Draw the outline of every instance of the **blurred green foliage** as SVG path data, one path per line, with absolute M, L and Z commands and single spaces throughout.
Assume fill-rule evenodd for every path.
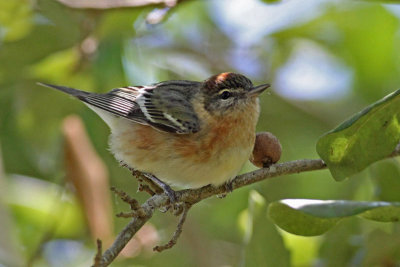
M 101 10 L 69 8 L 53 0 L 0 0 L 0 138 L 7 189 L 15 184 L 15 174 L 32 177 L 64 187 L 63 148 L 60 127 L 63 118 L 74 112 L 82 117 L 97 151 L 108 166 L 112 185 L 124 189 L 142 201 L 147 195 L 136 193 L 136 182 L 125 169 L 121 168 L 107 149 L 108 128 L 95 114 L 80 103 L 54 91 L 35 85 L 39 81 L 70 86 L 90 91 L 103 92 L 115 87 L 131 84 L 137 85 L 171 79 L 185 79 L 202 80 L 213 74 L 226 71 L 241 72 L 251 78 L 255 84 L 267 82 L 273 84 L 271 92 L 261 97 L 261 116 L 256 130 L 273 132 L 280 140 L 283 147 L 282 161 L 318 157 L 314 147 L 319 136 L 364 107 L 400 87 L 400 20 L 393 8 L 376 2 L 346 1 L 323 1 L 316 13 L 301 22 L 291 23 L 290 15 L 284 26 L 261 31 L 257 39 L 245 44 L 238 42 L 239 30 L 229 21 L 221 22 L 222 15 L 229 11 L 230 3 L 225 1 L 225 7 L 216 1 L 185 1 L 170 10 L 160 24 L 154 25 L 145 22 L 149 12 L 154 12 L 155 6 Z M 393 266 L 399 263 L 399 223 L 384 224 L 366 220 L 344 219 L 319 239 L 302 239 L 277 229 L 266 215 L 266 206 L 273 201 L 290 198 L 300 198 L 398 201 L 400 190 L 398 160 L 392 159 L 374 165 L 352 179 L 335 182 L 327 171 L 304 173 L 276 178 L 235 191 L 222 200 L 214 198 L 202 202 L 191 210 L 181 238 L 173 249 L 160 254 L 142 255 L 114 263 L 114 266 L 161 266 L 167 264 L 173 266 Z M 38 196 L 28 203 L 36 208 L 28 211 L 29 205 L 15 205 L 11 200 L 16 198 L 10 191 L 5 202 L 9 209 L 16 236 L 17 252 L 23 265 L 30 261 L 36 266 L 51 266 L 55 258 L 67 255 L 65 246 L 45 253 L 54 240 L 68 239 L 85 248 L 77 251 L 65 261 L 65 266 L 88 266 L 95 251 L 94 246 L 80 216 L 78 204 L 73 201 L 64 203 L 62 197 L 51 213 L 40 209 L 42 203 L 48 201 L 57 203 L 57 197 L 49 190 L 32 186 L 17 193 Z M 344 65 L 351 78 L 346 93 L 336 97 L 300 99 L 281 95 L 282 86 L 276 77 L 297 52 L 300 44 L 312 44 L 310 50 L 299 50 L 305 56 L 311 58 L 314 46 Z M 165 242 L 175 229 L 176 219 L 172 216 L 157 213 L 151 220 Z M 53 217 L 64 212 L 63 204 L 71 206 L 70 227 L 54 231 L 43 226 L 36 218 L 45 219 L 51 225 L 58 222 Z M 242 1 L 244 8 L 254 2 L 264 8 L 282 7 L 281 13 L 293 1 Z M 114 198 L 115 211 L 126 210 L 127 206 Z M 127 223 L 122 219 L 115 219 L 115 233 Z M 259 26 L 263 27 L 263 20 L 255 16 L 246 20 L 260 20 Z M 0 265 L 11 262 L 0 255 Z M 246 172 L 256 168 L 248 164 L 242 171 Z M 236 20 L 245 24 L 243 17 Z M 279 17 L 278 13 L 271 20 Z

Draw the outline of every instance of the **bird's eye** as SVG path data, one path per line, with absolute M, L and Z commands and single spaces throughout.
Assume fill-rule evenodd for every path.
M 230 98 L 232 94 L 231 93 L 229 90 L 225 90 L 221 92 L 220 95 L 221 99 L 224 99 L 225 100 L 229 98 L 229 96 Z

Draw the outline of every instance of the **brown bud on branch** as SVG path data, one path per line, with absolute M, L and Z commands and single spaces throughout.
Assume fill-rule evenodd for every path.
M 261 132 L 256 134 L 256 138 L 254 147 L 253 152 L 249 160 L 256 166 L 262 168 L 269 167 L 270 165 L 279 161 L 281 155 L 282 149 L 281 145 L 277 137 L 275 137 L 272 133 L 268 132 Z

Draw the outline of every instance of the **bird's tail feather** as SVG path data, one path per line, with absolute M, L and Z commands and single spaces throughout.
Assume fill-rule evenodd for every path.
M 79 99 L 85 102 L 87 102 L 86 97 L 90 95 L 91 93 L 83 91 L 76 89 L 63 86 L 54 85 L 40 82 L 39 82 L 36 84 L 43 86 L 51 88 L 56 89 L 63 92 L 78 98 Z

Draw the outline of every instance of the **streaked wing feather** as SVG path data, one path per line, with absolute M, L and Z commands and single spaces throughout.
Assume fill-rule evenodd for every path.
M 173 129 L 175 133 L 182 134 L 190 134 L 199 131 L 199 123 L 198 118 L 193 109 L 190 99 L 191 95 L 188 92 L 187 87 L 192 87 L 194 90 L 199 83 L 187 81 L 169 81 L 156 84 L 151 87 L 146 87 L 139 89 L 140 93 L 136 100 L 144 114 L 154 127 L 164 129 L 164 128 Z
M 67 87 L 41 83 L 39 84 L 59 90 L 76 97 L 82 101 L 88 104 L 111 113 L 117 116 L 125 118 L 141 124 L 149 125 L 159 130 L 174 133 L 185 134 L 194 133 L 199 130 L 199 126 L 198 119 L 189 100 L 189 96 L 185 94 L 185 90 L 175 89 L 180 86 L 190 86 L 197 85 L 197 82 L 183 81 L 173 81 L 169 82 L 164 82 L 148 86 L 133 86 L 118 88 L 104 94 L 91 93 Z
M 144 90 L 145 87 L 127 87 L 123 88 L 117 88 L 105 94 L 92 94 L 86 98 L 86 102 L 90 104 L 124 118 L 140 123 L 149 125 L 159 130 L 169 132 L 176 133 L 180 130 L 171 126 L 169 120 L 163 116 L 163 114 L 156 109 L 152 110 L 150 117 L 137 101 L 143 94 L 148 95 Z

